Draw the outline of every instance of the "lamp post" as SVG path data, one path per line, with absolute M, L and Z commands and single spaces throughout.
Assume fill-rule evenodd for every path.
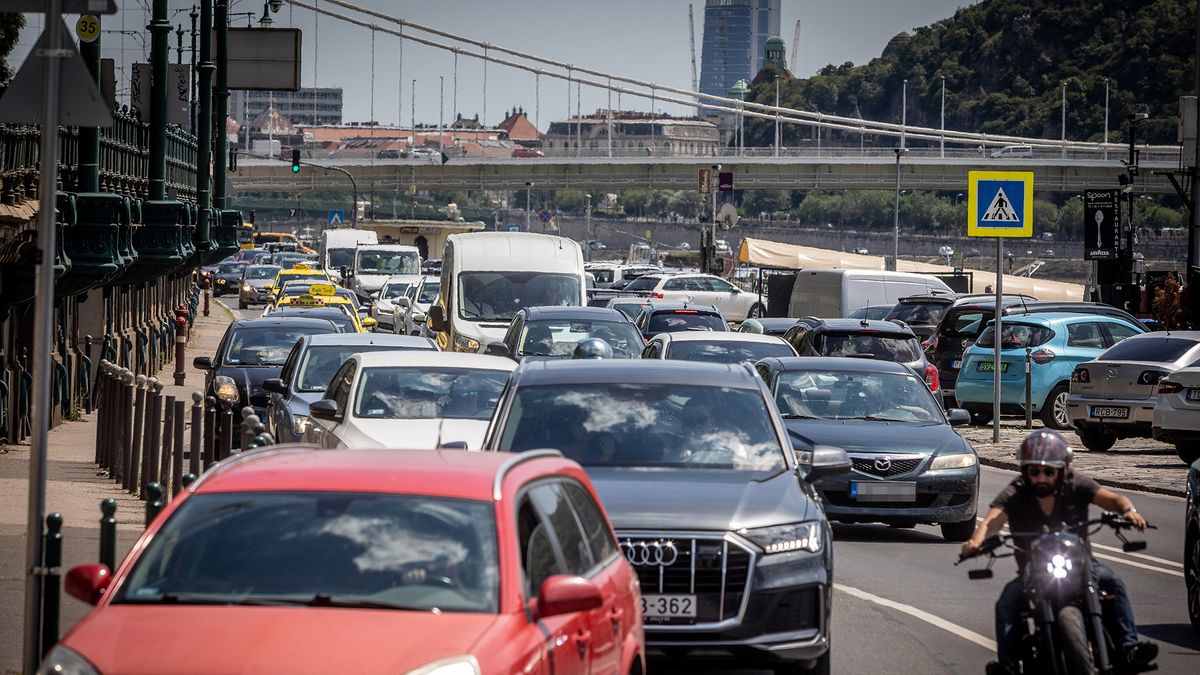
M 891 267 L 892 271 L 898 270 L 899 240 L 899 218 L 900 196 L 900 157 L 908 152 L 905 147 L 893 148 L 896 155 L 896 173 L 895 194 L 894 217 L 894 230 L 893 253 Z
M 940 154 L 941 158 L 945 158 L 944 151 L 945 114 L 945 87 L 946 79 L 943 75 L 941 78 L 941 119 L 940 128 L 941 132 L 940 147 Z
M 439 148 L 439 152 L 444 152 L 443 134 L 442 136 L 444 113 L 444 76 L 439 76 L 439 117 L 438 122 Z
M 1067 82 L 1063 81 L 1062 86 L 1061 139 L 1062 146 L 1061 149 L 1061 154 L 1062 158 L 1066 159 L 1066 145 L 1065 141 L 1066 119 L 1066 90 Z
M 778 71 L 775 72 L 775 126 L 774 149 L 774 156 L 778 157 L 780 153 L 781 134 L 780 121 L 780 116 L 778 108 L 780 101 L 780 84 Z M 714 205 L 715 203 L 715 192 L 714 194 Z
M 592 258 L 592 249 L 594 242 L 594 234 L 591 226 L 592 198 L 592 194 L 585 194 L 585 236 L 587 240 L 585 243 L 586 251 L 586 259 L 590 262 Z
M 525 182 L 526 190 L 525 224 L 525 231 L 529 233 L 531 222 L 530 218 L 531 212 L 531 189 L 534 183 L 530 182 Z
M 906 147 L 906 134 L 907 96 L 907 79 L 903 79 L 902 100 L 902 119 L 901 142 L 900 147 L 902 149 Z
M 1108 150 L 1107 145 L 1109 141 L 1109 82 L 1106 77 L 1104 81 L 1105 87 L 1105 102 L 1104 125 L 1104 140 L 1103 157 L 1106 161 L 1108 157 Z
M 1138 152 L 1135 147 L 1136 125 L 1140 122 L 1148 119 L 1149 115 L 1143 111 L 1128 115 L 1127 119 L 1129 123 L 1129 157 L 1127 161 L 1129 206 L 1128 227 L 1126 234 L 1126 245 L 1122 258 L 1126 262 L 1128 271 L 1126 281 L 1130 283 L 1133 281 L 1133 273 L 1135 262 L 1133 249 L 1135 240 L 1135 201 L 1134 183 L 1139 171 Z M 1127 303 L 1124 308 L 1128 309 Z

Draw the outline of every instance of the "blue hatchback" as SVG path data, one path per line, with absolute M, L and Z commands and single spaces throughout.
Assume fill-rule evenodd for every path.
M 1110 346 L 1129 336 L 1146 332 L 1146 327 L 1117 318 L 1097 315 L 1066 313 L 1041 313 L 1005 317 L 1002 324 L 1001 379 L 1001 413 L 1024 415 L 1025 386 L 1024 367 L 1026 346 L 1031 348 L 1031 402 L 1033 410 L 1048 427 L 1063 430 L 1071 428 L 1065 405 L 1071 374 L 1076 365 L 1095 358 Z M 975 344 L 965 351 L 955 393 L 960 406 L 970 411 L 974 422 L 984 424 L 991 420 L 993 408 L 993 377 L 994 322 L 990 322 Z

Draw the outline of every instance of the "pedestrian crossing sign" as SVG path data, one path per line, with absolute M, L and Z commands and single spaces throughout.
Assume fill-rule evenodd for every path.
M 985 237 L 1031 237 L 1033 233 L 1033 172 L 970 171 L 969 176 L 968 221 L 968 236 Z

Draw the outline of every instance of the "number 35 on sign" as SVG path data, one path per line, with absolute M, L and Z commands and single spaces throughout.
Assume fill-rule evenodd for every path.
M 78 20 L 76 24 L 76 33 L 80 41 L 88 43 L 94 42 L 100 35 L 101 26 L 99 18 L 94 15 L 82 15 Z

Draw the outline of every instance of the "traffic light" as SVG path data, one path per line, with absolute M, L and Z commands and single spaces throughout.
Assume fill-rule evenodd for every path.
M 292 157 L 292 171 L 294 174 L 300 172 L 300 150 L 294 147 L 291 151 Z

